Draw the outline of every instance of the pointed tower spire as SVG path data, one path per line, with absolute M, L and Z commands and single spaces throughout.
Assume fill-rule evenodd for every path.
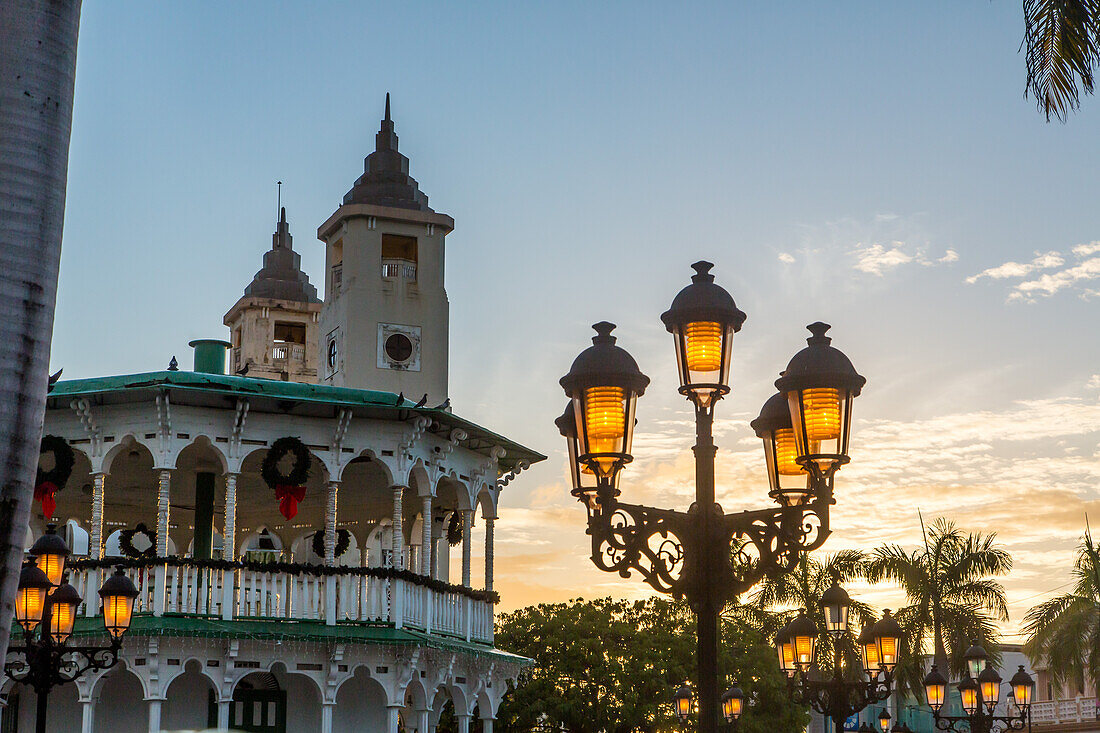
M 252 281 L 245 289 L 245 297 L 261 297 L 308 303 L 320 303 L 315 286 L 311 285 L 307 275 L 301 270 L 299 254 L 293 251 L 292 243 L 293 239 L 289 231 L 285 207 L 280 207 L 279 218 L 276 229 L 272 236 L 272 245 L 270 250 L 264 254 L 262 267 L 255 275 Z
M 364 173 L 344 197 L 343 204 L 361 203 L 425 211 L 433 211 L 428 205 L 428 197 L 419 190 L 418 184 L 409 174 L 409 160 L 398 151 L 398 140 L 391 115 L 390 95 L 387 91 L 385 105 L 385 114 L 376 137 L 376 149 L 364 160 Z

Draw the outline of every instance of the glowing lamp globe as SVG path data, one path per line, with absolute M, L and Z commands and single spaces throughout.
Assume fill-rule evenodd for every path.
M 962 707 L 966 713 L 972 715 L 977 711 L 979 705 L 978 700 L 978 684 L 972 677 L 968 677 L 961 682 L 957 686 L 960 693 Z
M 83 601 L 75 587 L 64 581 L 59 587 L 50 594 L 48 601 L 50 610 L 49 627 L 48 631 L 53 641 L 58 644 L 64 644 L 72 634 L 78 608 Z
M 16 619 L 27 633 L 31 632 L 39 623 L 42 619 L 45 607 L 47 594 L 54 586 L 46 575 L 32 560 L 28 560 L 22 567 L 18 584 L 14 614 Z
M 996 670 L 991 665 L 987 663 L 985 669 L 982 671 L 977 680 L 982 699 L 988 710 L 992 712 L 998 703 L 1002 678 Z
M 881 666 L 878 654 L 878 647 L 874 633 L 874 624 L 869 623 L 864 626 L 860 635 L 857 640 L 860 650 L 864 672 L 872 679 L 876 678 L 881 671 Z
M 574 360 L 569 373 L 559 381 L 573 403 L 577 438 L 578 461 L 593 471 L 598 480 L 612 481 L 624 465 L 632 460 L 630 452 L 637 398 L 643 394 L 649 380 L 639 369 L 636 362 L 628 352 L 615 345 L 616 339 L 611 333 L 615 326 L 607 321 L 592 326 L 597 333 L 591 345 Z
M 828 479 L 848 460 L 852 400 L 861 392 L 866 380 L 856 372 L 847 356 L 830 345 L 832 339 L 825 335 L 831 326 L 817 321 L 807 327 L 812 333 L 807 346 L 792 358 L 783 374 L 775 383 L 776 388 L 787 397 L 796 442 L 797 462 L 819 479 Z
M 681 385 L 679 391 L 704 409 L 729 392 L 729 371 L 733 334 L 740 330 L 746 318 L 727 291 L 714 283 L 714 276 L 709 272 L 714 264 L 702 260 L 692 265 L 696 272 L 691 283 L 677 294 L 669 310 L 660 316 L 667 330 L 674 335 Z
M 803 611 L 791 623 L 789 627 L 790 638 L 793 646 L 794 662 L 798 670 L 807 671 L 814 661 L 815 646 L 818 634 L 818 629 L 812 620 Z
M 32 546 L 28 552 L 35 560 L 38 566 L 46 575 L 54 586 L 59 585 L 63 576 L 66 559 L 70 555 L 70 550 L 62 538 L 57 534 L 55 525 L 47 525 L 46 532 Z
M 777 393 L 765 402 L 758 417 L 749 424 L 757 436 L 763 440 L 770 491 L 769 496 L 783 506 L 799 506 L 808 502 L 812 494 L 809 474 L 797 460 L 797 448 L 786 394 Z
M 744 693 L 738 686 L 734 685 L 727 689 L 721 700 L 721 704 L 723 715 L 726 721 L 731 723 L 740 718 L 743 710 L 744 697 Z
M 964 652 L 964 659 L 967 671 L 970 677 L 976 680 L 984 669 L 988 660 L 988 654 L 984 648 L 980 646 L 977 640 L 973 640 L 971 646 Z
M 692 705 L 692 689 L 686 681 L 675 693 L 674 700 L 677 716 L 681 721 L 685 721 L 690 717 Z
M 775 637 L 774 642 L 778 656 L 780 669 L 786 673 L 788 677 L 792 676 L 796 673 L 797 669 L 794 658 L 794 650 L 793 643 L 790 636 L 790 622 L 781 628 Z
M 586 464 L 578 460 L 581 453 L 577 436 L 577 426 L 574 408 L 574 403 L 570 400 L 561 416 L 555 420 L 555 424 L 567 442 L 569 467 L 572 487 L 571 494 L 593 511 L 598 509 L 597 499 L 600 487 L 594 471 Z M 616 474 L 612 488 L 617 486 L 618 473 Z
M 925 677 L 923 682 L 929 707 L 934 711 L 938 711 L 946 701 L 947 689 L 948 681 L 939 671 L 936 665 L 932 665 L 930 672 Z
M 139 592 L 120 566 L 113 575 L 106 580 L 98 592 L 101 599 L 104 623 L 106 629 L 114 639 L 120 639 L 130 626 L 134 604 Z
M 1010 681 L 1010 684 L 1015 703 L 1022 711 L 1026 712 L 1030 707 L 1032 700 L 1035 684 L 1034 680 L 1025 670 L 1023 665 L 1019 665 L 1018 671 L 1013 676 Z
M 889 733 L 891 716 L 885 708 L 881 708 L 878 718 L 879 727 L 882 733 Z
M 873 630 L 880 666 L 888 673 L 892 672 L 898 662 L 902 632 L 901 628 L 889 609 L 885 609 L 883 617 L 874 625 Z

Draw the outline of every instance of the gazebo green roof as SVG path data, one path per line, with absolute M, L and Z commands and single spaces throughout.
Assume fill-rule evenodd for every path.
M 94 404 L 120 404 L 153 400 L 157 394 L 169 393 L 172 403 L 202 406 L 218 409 L 231 409 L 238 398 L 248 398 L 251 409 L 314 417 L 336 416 L 340 410 L 350 409 L 356 417 L 404 422 L 417 414 L 431 419 L 430 432 L 448 433 L 456 427 L 466 432 L 468 438 L 459 444 L 473 451 L 486 451 L 493 446 L 501 446 L 506 452 L 499 465 L 506 470 L 511 470 L 521 461 L 532 463 L 545 460 L 546 456 L 484 428 L 445 409 L 418 407 L 411 401 L 390 392 L 189 371 L 159 371 L 144 373 L 62 381 L 56 383 L 46 399 L 48 409 L 67 409 L 71 400 L 78 397 L 92 399 Z

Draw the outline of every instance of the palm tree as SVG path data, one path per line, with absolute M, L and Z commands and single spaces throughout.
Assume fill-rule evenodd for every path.
M 902 587 L 910 605 L 898 610 L 896 616 L 905 633 L 904 648 L 910 652 L 902 657 L 898 671 L 898 686 L 921 699 L 924 671 L 921 651 L 931 646 L 935 662 L 940 669 L 959 675 L 964 671 L 963 655 L 973 639 L 988 647 L 996 663 L 997 620 L 1008 621 L 1007 605 L 1003 585 L 989 576 L 1005 575 L 1012 567 L 1012 559 L 1006 551 L 994 546 L 996 534 L 964 533 L 951 521 L 940 517 L 926 530 L 924 546 L 910 553 L 892 543 L 875 549 L 866 568 L 867 577 L 871 582 L 894 581 Z
M 1025 35 L 1024 42 L 1027 71 L 1025 94 L 1033 94 L 1039 109 L 1049 122 L 1052 115 L 1064 123 L 1070 110 L 1077 109 L 1081 103 L 1079 87 L 1089 94 L 1093 92 L 1095 67 L 1100 60 L 1100 2 L 1096 0 L 1024 0 Z
M 1036 664 L 1047 663 L 1053 683 L 1060 686 L 1070 682 L 1081 684 L 1085 678 L 1100 680 L 1100 554 L 1090 532 L 1086 529 L 1073 569 L 1075 586 L 1072 592 L 1048 600 L 1032 608 L 1026 616 L 1023 630 L 1028 636 L 1024 650 Z
M 3 0 L 0 4 L 0 406 L 0 543 L 0 655 L 6 652 L 43 425 L 50 348 L 61 245 L 81 0 Z

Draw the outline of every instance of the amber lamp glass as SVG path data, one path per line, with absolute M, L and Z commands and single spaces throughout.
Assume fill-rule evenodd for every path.
M 692 704 L 692 690 L 686 681 L 677 691 L 674 698 L 677 716 L 681 721 L 685 721 L 690 717 Z
M 877 677 L 880 672 L 880 663 L 878 653 L 878 648 L 873 631 L 873 624 L 868 624 L 863 630 L 858 639 L 862 660 L 864 672 L 872 678 Z
M 849 595 L 839 586 L 838 578 L 834 575 L 833 583 L 822 595 L 820 602 L 825 617 L 827 631 L 835 635 L 847 633 L 849 610 L 851 603 Z
M 977 681 L 981 693 L 982 699 L 988 710 L 993 711 L 999 701 L 1001 677 L 993 667 L 987 663 L 985 668 L 979 676 Z
M 731 723 L 739 718 L 742 714 L 744 697 L 743 691 L 735 685 L 727 689 L 722 698 L 721 703 L 723 715 L 726 721 Z
M 114 574 L 105 582 L 99 591 L 102 603 L 102 607 L 105 629 L 116 639 L 120 639 L 130 626 L 134 603 L 138 592 L 131 580 L 125 575 L 122 568 L 118 568 Z
M 988 658 L 988 654 L 984 648 L 980 646 L 977 640 L 973 640 L 971 646 L 964 652 L 964 658 L 969 676 L 977 680 L 980 675 L 986 666 Z
M 1013 695 L 1015 700 L 1015 704 L 1023 711 L 1027 711 L 1031 705 L 1035 682 L 1025 670 L 1023 665 L 1019 665 L 1019 669 L 1010 680 Z
M 692 265 L 696 272 L 691 283 L 677 294 L 669 310 L 660 316 L 667 329 L 674 337 L 681 384 L 680 391 L 701 407 L 706 408 L 729 391 L 729 369 L 733 336 L 741 327 L 746 315 L 738 309 L 729 293 L 714 283 L 714 276 L 709 272 L 714 264 L 700 261 Z
M 63 539 L 56 533 L 55 525 L 48 525 L 45 534 L 39 538 L 29 550 L 29 554 L 33 557 L 38 566 L 46 575 L 52 585 L 56 586 L 60 584 L 64 573 L 65 563 L 70 551 Z
M 64 582 L 49 597 L 50 616 L 49 631 L 51 638 L 55 643 L 62 644 L 71 636 L 75 622 L 77 610 L 83 599 L 71 584 Z
M 925 678 L 923 682 L 925 688 L 927 701 L 933 711 L 937 711 L 942 707 L 946 700 L 947 688 L 947 680 L 938 670 L 937 666 L 933 665 L 929 673 Z
M 559 381 L 572 401 L 575 420 L 577 463 L 587 467 L 600 479 L 613 479 L 621 468 L 632 460 L 630 452 L 636 402 L 649 382 L 629 353 L 615 345 L 616 337 L 610 336 L 615 324 L 601 322 L 593 326 L 597 333 L 592 345 L 575 359 L 569 373 Z M 576 480 L 583 483 L 583 478 L 577 475 Z
M 794 661 L 794 653 L 793 644 L 789 632 L 790 622 L 781 628 L 774 640 L 775 647 L 778 655 L 779 667 L 783 671 L 789 676 L 793 676 L 797 670 Z
M 763 441 L 770 489 L 769 496 L 782 505 L 797 506 L 805 504 L 811 497 L 810 477 L 806 470 L 797 460 L 798 455 L 787 398 L 783 393 L 777 393 L 766 401 L 758 417 L 751 422 L 751 427 Z
M 777 389 L 787 396 L 797 451 L 797 461 L 819 479 L 827 479 L 842 465 L 848 462 L 848 452 L 852 401 L 860 392 L 866 380 L 855 371 L 848 357 L 831 345 L 831 339 L 825 335 L 829 328 L 828 324 L 817 322 L 807 327 L 812 334 L 807 347 L 796 354 L 776 383 Z
M 812 665 L 814 658 L 814 650 L 818 634 L 818 630 L 815 624 L 803 611 L 790 625 L 789 629 L 790 637 L 793 647 L 794 663 L 798 669 L 805 671 Z
M 975 713 L 978 708 L 978 686 L 973 678 L 969 677 L 958 684 L 962 705 L 965 712 L 969 714 Z
M 573 402 L 569 401 L 562 415 L 554 421 L 567 442 L 568 458 L 572 487 L 571 494 L 587 505 L 590 510 L 598 510 L 597 498 L 599 487 L 595 473 L 590 466 L 579 460 L 580 452 L 577 436 L 577 428 Z M 615 483 L 617 484 L 618 473 L 615 473 Z
M 41 621 L 45 608 L 47 592 L 53 587 L 46 575 L 32 560 L 28 560 L 21 569 L 15 604 L 15 617 L 26 632 L 32 631 Z
M 885 609 L 883 617 L 874 625 L 873 630 L 878 653 L 879 663 L 888 673 L 892 671 L 898 662 L 902 630 L 889 609 Z
M 891 717 L 886 709 L 884 707 L 880 712 L 878 719 L 880 730 L 884 733 L 889 733 Z

